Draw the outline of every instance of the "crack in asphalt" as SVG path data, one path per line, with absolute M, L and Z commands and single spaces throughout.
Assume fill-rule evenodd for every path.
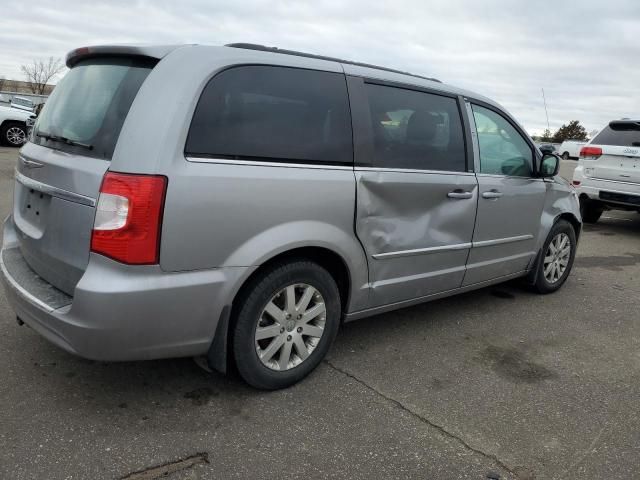
M 324 363 L 336 371 L 350 378 L 382 398 L 396 407 L 407 413 L 421 422 L 437 430 L 445 436 L 455 441 L 466 449 L 492 461 L 511 475 L 517 479 L 517 475 L 512 468 L 507 465 L 495 455 L 483 451 L 468 444 L 464 439 L 449 431 L 444 427 L 435 423 L 422 415 L 412 410 L 401 402 L 383 393 L 359 378 L 345 370 L 335 365 L 325 358 Z
M 153 480 L 164 477 L 176 472 L 186 470 L 202 463 L 209 464 L 208 455 L 205 451 L 204 453 L 199 453 L 174 461 L 157 466 L 151 467 L 131 473 L 121 478 L 121 480 Z

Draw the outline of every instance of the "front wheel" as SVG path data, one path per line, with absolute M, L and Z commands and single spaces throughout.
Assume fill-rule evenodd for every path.
M 557 290 L 563 285 L 570 273 L 575 258 L 577 242 L 573 226 L 568 222 L 564 220 L 559 220 L 552 228 L 542 249 L 542 257 L 539 263 L 534 286 L 538 292 L 544 294 L 553 292 Z
M 299 381 L 316 368 L 328 351 L 337 333 L 341 315 L 340 293 L 333 277 L 323 268 L 314 262 L 300 260 L 274 266 L 265 271 L 250 283 L 238 302 L 232 341 L 234 359 L 239 373 L 246 382 L 257 388 L 270 390 L 288 387 Z
M 5 122 L 0 130 L 0 138 L 4 144 L 15 147 L 20 147 L 26 143 L 28 135 L 26 126 L 16 122 Z
M 569 152 L 564 152 L 562 155 L 562 159 L 565 160 L 569 160 L 570 157 Z

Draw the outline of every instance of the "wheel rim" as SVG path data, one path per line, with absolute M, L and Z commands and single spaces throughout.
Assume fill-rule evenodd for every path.
M 545 254 L 543 269 L 544 277 L 550 284 L 554 284 L 560 280 L 568 267 L 571 253 L 571 242 L 569 236 L 564 233 L 559 233 L 551 241 Z
M 281 371 L 292 369 L 304 362 L 308 358 L 318 345 L 323 334 L 326 321 L 326 309 L 324 299 L 318 290 L 309 284 L 292 284 L 277 292 L 268 302 L 262 312 L 258 321 L 255 334 L 255 347 L 259 358 L 263 365 L 272 370 Z
M 7 131 L 6 137 L 8 142 L 14 145 L 21 145 L 25 142 L 26 136 L 25 131 L 18 127 L 10 127 Z

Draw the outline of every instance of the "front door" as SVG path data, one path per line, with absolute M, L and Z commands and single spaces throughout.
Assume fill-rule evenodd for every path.
M 545 200 L 546 186 L 544 180 L 534 177 L 534 150 L 530 144 L 512 123 L 495 110 L 472 104 L 472 114 L 475 124 L 479 162 L 476 166 L 479 189 L 478 208 L 472 248 L 469 257 L 464 285 L 469 285 L 525 271 L 536 254 L 536 244 Z
M 421 297 L 460 287 L 464 276 L 466 260 L 471 246 L 476 210 L 478 189 L 475 175 L 467 170 L 463 126 L 457 97 L 363 82 L 355 84 L 351 82 L 350 93 L 357 102 L 359 97 L 366 109 L 352 108 L 355 120 L 366 123 L 364 136 L 370 140 L 368 166 L 356 166 L 357 204 L 356 232 L 366 251 L 369 263 L 372 306 L 378 306 Z

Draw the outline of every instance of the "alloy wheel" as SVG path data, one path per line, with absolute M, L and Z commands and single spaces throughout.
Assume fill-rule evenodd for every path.
M 255 345 L 258 356 L 262 364 L 272 370 L 285 371 L 298 366 L 308 358 L 318 345 L 324 333 L 326 318 L 326 309 L 324 299 L 320 292 L 313 286 L 306 284 L 293 284 L 287 286 L 276 293 L 267 303 L 260 316 L 255 333 Z
M 552 285 L 561 279 L 568 266 L 571 254 L 571 241 L 569 237 L 566 233 L 558 233 L 551 241 L 545 254 L 543 265 L 543 271 L 545 279 Z
M 18 127 L 11 127 L 7 130 L 6 137 L 7 141 L 12 145 L 19 146 L 25 143 L 26 137 L 26 133 L 22 128 Z

